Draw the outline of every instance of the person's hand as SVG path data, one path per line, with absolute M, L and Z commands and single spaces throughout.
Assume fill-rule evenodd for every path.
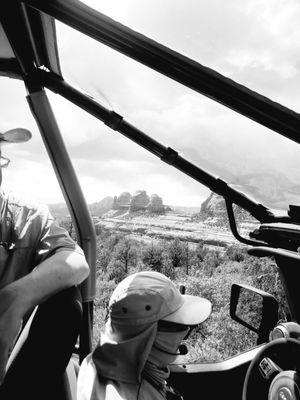
M 0 290 L 0 386 L 2 382 L 3 382 L 6 370 L 6 366 L 8 359 L 10 353 L 15 342 L 15 340 L 20 330 L 22 324 L 23 312 L 22 302 L 17 292 L 10 285 Z

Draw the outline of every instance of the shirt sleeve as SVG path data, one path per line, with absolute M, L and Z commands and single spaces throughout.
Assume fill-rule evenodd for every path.
M 83 251 L 77 243 L 72 239 L 67 231 L 56 222 L 50 213 L 49 210 L 44 208 L 42 213 L 43 227 L 41 235 L 36 250 L 36 256 L 39 263 L 43 261 L 49 257 L 62 251 L 73 251 L 78 253 L 84 255 Z

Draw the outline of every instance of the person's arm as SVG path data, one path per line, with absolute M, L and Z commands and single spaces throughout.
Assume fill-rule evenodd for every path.
M 21 326 L 23 317 L 27 312 L 51 296 L 64 289 L 81 283 L 89 274 L 89 268 L 84 256 L 76 252 L 67 250 L 56 253 L 39 264 L 31 273 L 12 283 L 0 290 L 0 385 L 3 380 L 5 373 L 5 368 L 8 358 L 9 353 Z

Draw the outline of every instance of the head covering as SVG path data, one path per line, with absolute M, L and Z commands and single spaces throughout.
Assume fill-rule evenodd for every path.
M 211 314 L 211 303 L 206 299 L 197 296 L 185 295 L 181 294 L 177 288 L 171 280 L 163 274 L 152 271 L 143 271 L 128 276 L 117 286 L 112 295 L 109 303 L 110 311 L 110 315 L 113 323 L 118 326 L 128 325 L 137 326 L 144 324 L 149 324 L 162 319 L 168 321 L 188 325 L 195 325 L 204 321 Z
M 0 145 L 1 145 L 9 143 L 20 143 L 25 142 L 31 139 L 32 136 L 30 131 L 27 130 L 22 128 L 17 128 L 10 130 L 3 133 L 0 133 Z
M 157 322 L 162 319 L 186 325 L 195 325 L 204 321 L 211 314 L 211 303 L 207 300 L 196 296 L 182 295 L 170 279 L 160 273 L 152 271 L 143 271 L 128 276 L 116 287 L 110 299 L 108 320 L 106 324 L 105 331 L 101 336 L 100 343 L 93 352 L 93 360 L 99 374 L 108 378 L 130 383 L 139 382 L 141 378 L 141 373 L 149 355 L 157 334 Z
M 186 326 L 184 330 L 171 332 L 163 331 L 157 331 L 156 337 L 142 372 L 142 377 L 152 384 L 156 389 L 165 394 L 166 390 L 166 381 L 170 375 L 170 371 L 168 365 L 176 359 L 178 352 L 178 348 L 184 338 L 190 329 Z

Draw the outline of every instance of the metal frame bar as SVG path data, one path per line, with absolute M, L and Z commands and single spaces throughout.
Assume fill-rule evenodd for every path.
M 28 102 L 32 113 L 35 118 L 47 151 L 51 160 L 53 168 L 55 172 L 73 220 L 75 225 L 79 242 L 86 255 L 87 260 L 90 266 L 92 275 L 95 271 L 93 270 L 96 262 L 95 257 L 96 249 L 95 230 L 79 183 L 64 143 L 49 101 L 43 89 L 39 91 L 31 93 L 27 96 Z M 88 282 L 88 279 L 82 289 L 83 301 L 89 301 L 93 299 L 95 291 L 95 282 Z
M 10 59 L 0 58 L 0 76 L 6 76 L 12 78 L 18 79 L 22 79 L 22 74 L 19 63 L 16 59 Z
M 233 235 L 239 242 L 249 245 L 256 246 L 262 246 L 266 245 L 266 243 L 258 241 L 245 238 L 241 236 L 237 228 L 237 226 L 235 216 L 233 209 L 233 205 L 231 201 L 227 198 L 225 198 L 225 201 L 227 213 L 229 221 L 230 228 Z
M 40 130 L 41 135 L 67 204 L 75 225 L 80 244 L 86 256 L 87 261 L 90 267 L 90 276 L 81 285 L 81 291 L 83 303 L 83 322 L 81 326 L 79 354 L 81 360 L 91 351 L 92 347 L 91 332 L 92 334 L 92 306 L 95 293 L 96 259 L 96 247 L 95 230 L 82 192 L 74 170 L 63 141 L 59 128 L 57 124 L 48 99 L 43 89 L 38 92 L 30 93 L 27 97 L 30 108 Z
M 17 1 L 11 0 L 5 4 L 0 4 L 0 18 L 8 38 L 18 61 L 7 65 L 12 68 L 13 76 L 23 78 L 28 94 L 27 99 L 38 126 L 47 151 L 75 226 L 79 243 L 83 250 L 90 268 L 90 275 L 80 286 L 83 302 L 83 322 L 80 335 L 80 346 L 79 350 L 81 359 L 91 351 L 93 307 L 93 301 L 95 294 L 96 268 L 96 238 L 94 226 L 83 194 L 57 124 L 49 102 L 40 82 L 35 77 L 36 66 L 35 68 L 34 53 L 31 47 L 30 36 L 30 25 L 25 23 L 27 16 L 25 7 Z M 18 30 L 14 29 L 17 24 Z
M 300 143 L 300 115 L 285 107 L 225 77 L 213 70 L 203 66 L 195 61 L 156 42 L 143 35 L 138 33 L 98 12 L 77 0 L 24 0 L 25 3 L 59 20 L 104 44 L 169 77 L 194 90 L 210 98 L 296 142 Z

